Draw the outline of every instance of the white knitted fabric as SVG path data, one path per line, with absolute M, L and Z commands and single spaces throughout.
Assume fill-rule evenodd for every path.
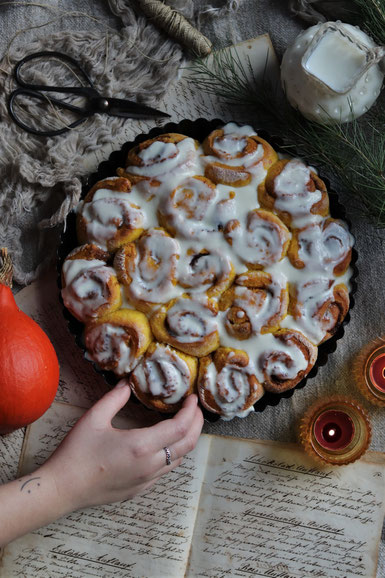
M 120 18 L 123 28 L 115 33 L 96 32 L 58 33 L 12 49 L 0 65 L 5 72 L 0 74 L 0 141 L 0 209 L 1 213 L 0 230 L 0 246 L 7 246 L 14 262 L 14 280 L 20 284 L 26 284 L 34 280 L 55 257 L 57 237 L 49 229 L 63 222 L 68 213 L 78 202 L 81 190 L 80 178 L 87 172 L 83 159 L 95 150 L 115 141 L 124 121 L 107 115 L 96 115 L 77 129 L 52 138 L 33 136 L 23 131 L 12 122 L 7 112 L 6 97 L 15 87 L 11 73 L 15 63 L 27 54 L 43 50 L 54 50 L 63 52 L 79 60 L 95 82 L 95 86 L 103 95 L 140 100 L 154 106 L 177 74 L 182 58 L 182 52 L 180 46 L 159 33 L 150 22 L 134 13 L 127 0 L 109 0 L 110 7 L 114 14 Z M 22 256 L 21 241 L 25 244 L 25 234 L 31 249 L 31 261 L 26 263 Z M 49 82 L 49 68 L 44 68 L 42 72 Z

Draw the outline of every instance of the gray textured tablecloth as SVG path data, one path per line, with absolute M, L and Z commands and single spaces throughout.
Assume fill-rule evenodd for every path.
M 351 321 L 346 327 L 344 338 L 339 341 L 336 352 L 330 356 L 326 365 L 319 369 L 317 376 L 308 382 L 304 389 L 296 391 L 289 400 L 283 400 L 275 407 L 267 407 L 263 413 L 256 413 L 245 420 L 235 419 L 228 423 L 219 422 L 204 426 L 207 432 L 237 436 L 285 441 L 297 441 L 297 422 L 312 402 L 319 398 L 338 393 L 353 396 L 368 409 L 373 423 L 373 438 L 372 449 L 383 451 L 385 447 L 385 410 L 376 409 L 365 402 L 355 386 L 351 370 L 353 361 L 363 346 L 371 340 L 385 334 L 384 320 L 385 302 L 385 292 L 382 284 L 385 278 L 384 236 L 351 214 L 357 250 L 359 254 L 359 286 L 355 298 L 355 306 L 351 313 Z M 285 48 L 306 25 L 290 15 L 286 2 L 278 0 L 241 0 L 237 11 L 219 18 L 211 17 L 202 18 L 202 29 L 216 46 L 223 46 L 268 32 L 279 57 Z M 25 7 L 13 5 L 0 6 L 0 53 L 4 54 L 7 44 L 16 31 L 48 19 L 46 11 L 34 6 Z M 116 19 L 110 14 L 106 5 L 102 0 L 67 0 L 64 8 L 85 12 L 96 16 L 112 27 L 117 25 Z M 68 29 L 73 30 L 93 29 L 104 25 L 86 18 L 68 17 L 51 25 L 50 30 Z M 346 192 L 341 199 L 350 212 L 352 202 Z M 385 576 L 385 566 L 382 558 L 383 542 L 378 576 Z M 22 36 L 24 42 L 40 33 L 38 29 Z M 195 4 L 203 7 L 208 3 L 204 0 Z M 27 235 L 24 250 L 28 256 Z M 219 6 L 222 4 L 213 0 L 212 4 Z M 63 8 L 63 4 L 55 2 Z M 42 34 L 47 34 L 48 28 Z

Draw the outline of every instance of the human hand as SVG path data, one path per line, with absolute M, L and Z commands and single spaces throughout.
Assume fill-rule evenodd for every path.
M 197 405 L 197 396 L 191 395 L 186 399 L 181 410 L 172 418 L 146 428 L 126 430 L 115 429 L 110 422 L 116 414 L 128 401 L 131 391 L 125 380 L 121 380 L 118 385 L 84 414 L 43 467 L 48 470 L 54 478 L 60 498 L 67 505 L 66 510 L 71 511 L 81 508 L 129 499 L 151 487 L 159 477 L 180 465 L 183 456 L 193 450 L 198 440 L 203 424 L 202 412 Z M 165 445 L 170 449 L 172 463 L 168 467 L 166 463 Z

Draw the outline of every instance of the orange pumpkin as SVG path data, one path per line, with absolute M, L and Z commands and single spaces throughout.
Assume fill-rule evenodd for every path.
M 37 323 L 20 310 L 17 306 L 10 287 L 0 283 L 0 434 L 5 434 L 27 425 L 38 419 L 49 407 L 54 399 L 57 390 L 59 379 L 59 366 L 57 357 L 52 344 L 47 336 Z M 6 255 L 3 250 L 2 256 Z

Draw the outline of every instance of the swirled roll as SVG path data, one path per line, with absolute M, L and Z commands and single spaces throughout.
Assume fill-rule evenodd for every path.
M 234 284 L 220 297 L 219 304 L 220 310 L 225 312 L 224 320 L 225 328 L 231 336 L 244 341 L 253 335 L 268 333 L 276 330 L 287 313 L 288 303 L 288 290 L 286 277 L 282 274 L 276 273 L 272 274 L 261 271 L 250 271 L 236 277 Z
M 350 233 L 347 226 L 344 221 L 328 218 L 320 223 L 312 224 L 298 230 L 294 230 L 291 242 L 288 251 L 288 256 L 293 266 L 299 269 L 307 268 L 310 271 L 318 272 L 330 275 L 340 276 L 345 273 L 351 261 L 352 249 L 354 241 L 353 237 Z
M 161 184 L 173 177 L 174 183 L 176 178 L 180 180 L 190 175 L 194 174 L 194 168 L 197 157 L 197 143 L 192 138 L 176 133 L 167 133 L 146 141 L 138 145 L 129 151 L 127 157 L 125 170 L 118 169 L 119 176 L 127 177 L 133 183 L 140 183 L 144 190 L 148 192 L 156 193 L 162 189 Z
M 157 309 L 151 317 L 150 322 L 153 333 L 156 339 L 169 344 L 186 353 L 199 357 L 207 355 L 219 346 L 219 338 L 217 318 L 218 310 L 216 302 L 202 295 L 193 297 L 184 295 Z
M 95 243 L 110 251 L 114 251 L 125 243 L 133 241 L 140 236 L 147 224 L 147 217 L 141 208 L 130 199 L 131 182 L 125 178 L 112 177 L 98 182 L 92 187 L 79 207 L 77 214 L 77 235 L 80 243 Z
M 288 329 L 281 329 L 272 334 L 272 343 L 266 346 L 263 351 L 259 354 L 257 361 L 257 368 L 263 373 L 263 387 L 268 391 L 274 393 L 280 393 L 293 388 L 307 375 L 314 365 L 316 361 L 318 353 L 318 348 L 314 345 L 300 332 Z
M 62 284 L 63 288 L 61 292 L 64 304 L 67 308 L 78 320 L 85 322 L 93 318 L 104 315 L 117 309 L 121 306 L 122 301 L 119 283 L 114 268 L 107 266 L 109 254 L 93 244 L 89 244 L 74 249 L 65 259 L 62 269 Z
M 294 224 L 295 227 L 304 220 L 308 223 L 313 215 L 327 216 L 329 212 L 329 198 L 325 184 L 311 169 L 298 159 L 289 160 L 285 159 L 278 161 L 269 168 L 265 181 L 258 186 L 258 199 L 262 207 L 275 212 L 286 225 Z
M 192 239 L 203 239 L 217 230 L 210 218 L 213 207 L 214 208 L 218 193 L 215 184 L 203 176 L 193 176 L 184 181 L 171 192 L 159 208 L 158 213 L 159 222 L 173 235 L 179 235 L 185 238 Z
M 249 359 L 247 353 L 241 350 L 221 347 L 211 356 L 204 357 L 199 360 L 198 393 L 202 405 L 211 412 L 221 415 L 223 419 L 228 420 L 234 417 L 244 417 L 254 410 L 253 406 L 263 395 L 264 391 L 255 374 L 255 366 Z
M 88 356 L 103 370 L 112 371 L 119 376 L 125 375 L 133 370 L 152 341 L 152 336 L 149 322 L 143 313 L 123 308 L 91 321 L 85 325 L 84 339 Z
M 265 266 L 269 266 L 281 260 L 286 254 L 290 241 L 291 236 L 289 231 L 279 218 L 271 212 L 259 209 L 250 211 L 247 215 L 246 221 L 242 222 L 237 219 L 233 219 L 227 223 L 224 229 L 224 234 L 226 239 L 232 247 L 235 252 L 250 269 L 261 269 Z
M 187 396 L 195 392 L 195 384 L 197 372 L 197 359 L 174 349 L 167 345 L 154 342 L 149 347 L 142 360 L 136 367 L 130 377 L 130 385 L 137 398 L 147 407 L 167 413 L 172 413 L 178 411 Z
M 221 251 L 214 249 L 209 250 L 205 249 L 197 252 L 193 249 L 189 248 L 184 256 L 180 260 L 178 264 L 178 280 L 180 285 L 187 289 L 199 292 L 204 292 L 210 297 L 217 297 L 227 289 L 231 284 L 235 276 L 234 268 L 228 256 L 223 254 Z
M 214 182 L 240 188 L 250 183 L 253 177 L 269 167 L 278 158 L 276 153 L 269 143 L 257 136 L 252 128 L 247 126 L 240 127 L 232 122 L 225 126 L 212 132 L 202 144 L 205 155 L 202 160 L 206 165 L 205 176 Z
M 136 243 L 127 244 L 116 253 L 114 260 L 114 264 L 119 281 L 124 285 L 126 295 L 130 302 L 143 312 L 148 313 L 157 305 L 170 301 L 177 293 L 175 288 L 177 280 L 176 273 L 180 250 L 178 241 L 169 236 L 167 232 L 160 228 L 154 228 L 146 231 Z
M 307 337 L 316 345 L 330 338 L 337 330 L 346 316 L 349 309 L 349 293 L 347 287 L 343 284 L 333 285 L 334 280 L 326 278 L 319 278 L 300 282 L 290 287 L 290 300 L 289 313 L 296 319 L 296 324 Z

